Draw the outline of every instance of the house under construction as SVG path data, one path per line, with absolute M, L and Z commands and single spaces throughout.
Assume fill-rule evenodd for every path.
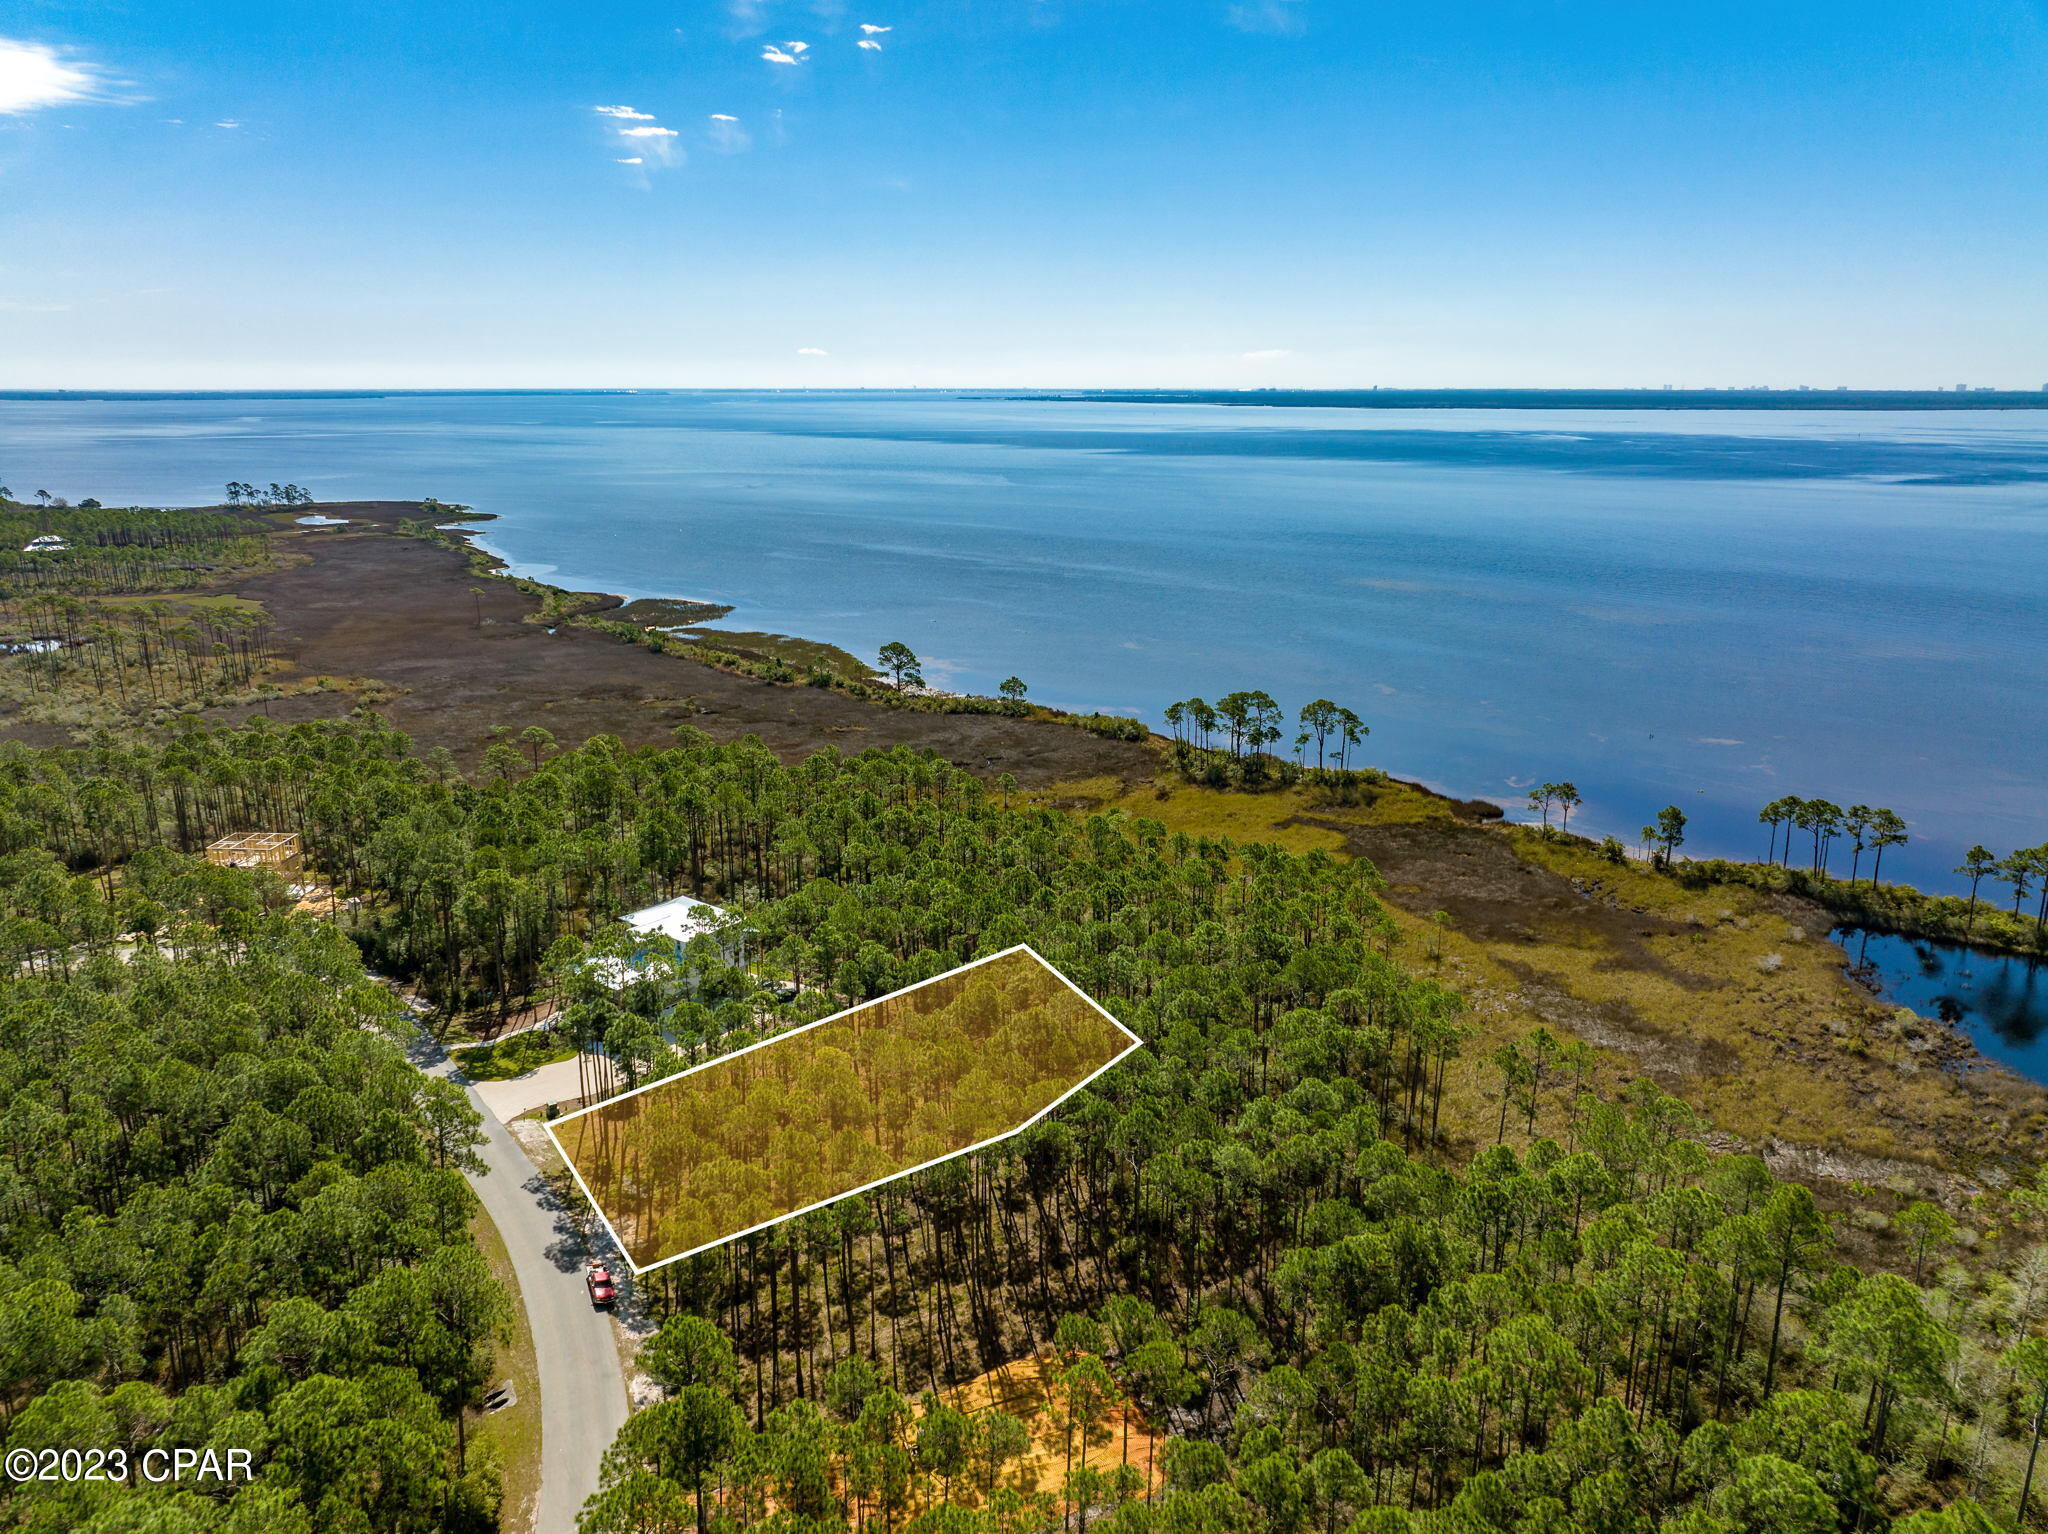
M 225 866 L 249 869 L 267 868 L 281 872 L 297 871 L 301 866 L 301 838 L 297 833 L 253 831 L 224 836 L 206 846 L 204 854 L 208 861 Z

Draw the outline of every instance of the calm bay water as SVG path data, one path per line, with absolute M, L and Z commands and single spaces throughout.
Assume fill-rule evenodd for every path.
M 1853 960 L 1869 966 L 1884 995 L 1923 1015 L 1957 1024 L 1968 1033 L 1980 1052 L 2037 1081 L 2048 1081 L 2048 968 L 2038 960 L 1982 954 L 1957 945 L 1895 935 L 1848 930 L 1835 934 Z
M 1368 758 L 1455 791 L 1515 802 L 1533 781 L 1574 779 L 1587 800 L 1573 825 L 1633 837 L 1662 804 L 1692 816 L 1687 854 L 1758 854 L 1757 806 L 1785 792 L 1895 807 L 1916 834 L 1886 872 L 1937 888 L 1972 841 L 2003 851 L 2048 839 L 2048 412 L 1396 411 L 990 400 L 875 394 L 0 401 L 0 476 L 15 488 L 116 502 L 211 502 L 226 479 L 301 481 L 324 499 L 435 496 L 499 514 L 485 541 L 522 571 L 576 587 L 730 602 L 733 626 L 803 633 L 867 654 L 898 638 L 926 657 L 933 682 L 981 691 L 1015 671 L 1043 701 L 1147 716 L 1177 697 L 1264 686 L 1290 708 L 1321 694 L 1351 705 L 1372 725 Z

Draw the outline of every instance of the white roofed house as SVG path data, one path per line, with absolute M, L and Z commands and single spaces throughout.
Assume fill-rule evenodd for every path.
M 660 1055 L 655 1043 L 692 1055 L 734 1028 L 758 1022 L 754 983 L 747 976 L 749 934 L 738 914 L 685 895 L 622 915 L 617 930 L 598 942 L 582 969 L 587 981 L 610 993 L 611 1013 L 602 1042 L 591 1043 L 589 1057 L 612 1064 L 615 1091 L 621 1079 L 630 1086 L 633 1071 L 620 1078 L 616 1053 L 622 1049 L 645 1070 Z M 652 1031 L 627 1028 L 624 1040 L 613 1027 L 620 1011 L 643 1018 Z M 796 993 L 792 985 L 769 988 L 774 1000 L 787 1000 Z M 566 1008 L 548 1026 L 570 1015 Z
M 697 936 L 717 934 L 727 914 L 724 910 L 689 896 L 680 896 L 629 914 L 622 918 L 628 927 L 652 940 L 665 936 L 681 947 Z
M 622 915 L 591 947 L 577 965 L 575 981 L 559 996 L 560 1008 L 532 1026 L 537 1030 L 554 1030 L 577 1051 L 571 1058 L 554 1060 L 510 1079 L 479 1084 L 478 1094 L 504 1122 L 537 1106 L 608 1096 L 628 1085 L 666 1047 L 672 1049 L 695 1041 L 670 1032 L 678 1004 L 697 997 L 704 971 L 744 953 L 744 938 L 732 913 L 686 895 Z M 626 1017 L 638 1017 L 646 1025 L 622 1040 L 617 1025 Z M 692 955 L 690 945 L 708 940 L 717 957 L 700 947 Z M 608 1004 L 600 1003 L 598 992 L 610 992 Z
M 634 936 L 629 953 L 597 961 L 594 972 L 611 989 L 620 990 L 642 978 L 655 966 L 666 966 L 679 975 L 690 969 L 687 951 L 691 941 L 708 936 L 716 940 L 728 963 L 741 953 L 743 945 L 736 934 L 728 936 L 729 912 L 689 896 L 681 896 L 625 915 L 620 919 Z

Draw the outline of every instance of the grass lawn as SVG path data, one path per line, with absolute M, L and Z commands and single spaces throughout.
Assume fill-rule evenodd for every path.
M 577 1052 L 574 1042 L 552 1030 L 535 1029 L 523 1032 L 496 1042 L 454 1046 L 450 1052 L 455 1064 L 472 1080 L 493 1081 L 511 1079 L 541 1066 L 573 1058 Z
M 514 1338 L 498 1351 L 493 1385 L 509 1383 L 516 1394 L 515 1404 L 498 1413 L 472 1416 L 469 1441 L 470 1453 L 488 1453 L 498 1464 L 503 1480 L 504 1500 L 500 1527 L 504 1534 L 528 1534 L 540 1487 L 541 1459 L 541 1406 L 534 1347 L 524 1304 L 505 1243 L 488 1214 L 479 1208 L 471 1224 L 472 1232 L 494 1275 L 511 1296 L 514 1312 Z

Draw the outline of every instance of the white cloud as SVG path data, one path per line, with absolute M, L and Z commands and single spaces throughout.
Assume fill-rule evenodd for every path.
M 790 41 L 784 44 L 790 53 L 799 55 L 809 50 L 809 45 L 802 41 Z
M 882 51 L 882 45 L 873 39 L 865 38 L 857 41 L 857 47 L 864 50 L 877 51 Z
M 1298 0 L 1249 0 L 1249 3 L 1230 4 L 1226 11 L 1226 23 L 1241 31 L 1287 36 L 1297 35 L 1305 29 Z
M 829 352 L 823 349 L 814 347 L 801 347 L 797 349 L 797 354 L 801 356 L 822 357 L 828 356 Z
M 1240 354 L 1240 360 L 1248 362 L 1264 362 L 1281 360 L 1294 355 L 1290 349 L 1282 348 L 1268 348 L 1253 350 Z
M 99 99 L 104 84 L 99 74 L 91 65 L 67 61 L 51 48 L 34 43 L 0 37 L 0 115 L 14 115 L 68 103 Z
M 620 119 L 650 122 L 654 120 L 653 115 L 639 111 L 629 106 L 619 105 L 595 106 L 593 110 L 600 115 Z
M 686 158 L 677 146 L 678 130 L 655 124 L 642 123 L 631 126 L 620 126 L 615 129 L 620 148 L 635 151 L 629 155 L 615 156 L 615 163 L 647 168 L 670 167 L 683 163 Z
M 786 65 L 795 65 L 802 63 L 800 59 L 770 44 L 764 50 L 761 57 L 764 61 Z
M 231 119 L 217 121 L 213 125 L 218 128 L 225 129 L 238 129 L 243 126 L 242 121 Z
M 716 122 L 733 123 L 738 121 L 737 117 L 729 114 L 718 113 L 710 114 L 710 120 Z
M 751 137 L 739 124 L 738 118 L 730 114 L 714 113 L 709 116 L 709 133 L 713 147 L 721 153 L 739 153 L 751 147 Z
M 884 33 L 894 30 L 891 26 L 884 26 L 868 23 L 861 23 L 858 29 L 871 36 L 875 34 Z

